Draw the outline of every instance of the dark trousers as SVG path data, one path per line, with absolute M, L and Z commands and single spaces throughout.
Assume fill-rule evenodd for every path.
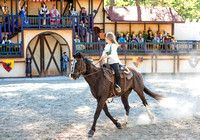
M 115 72 L 115 76 L 116 84 L 118 84 L 120 87 L 121 83 L 121 80 L 119 70 L 119 63 L 113 63 L 115 64 L 110 64 L 111 68 L 112 67 Z

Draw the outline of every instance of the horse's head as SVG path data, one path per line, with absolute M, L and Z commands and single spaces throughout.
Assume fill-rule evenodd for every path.
M 75 80 L 81 76 L 79 75 L 82 75 L 86 73 L 86 65 L 84 59 L 84 58 L 80 52 L 77 53 L 73 55 L 74 59 L 71 67 L 70 79 L 73 80 Z

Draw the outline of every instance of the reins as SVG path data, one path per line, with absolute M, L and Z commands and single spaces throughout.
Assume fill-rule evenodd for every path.
M 98 71 L 91 73 L 87 75 L 83 75 L 83 77 L 87 77 L 95 74 L 101 71 L 102 70 L 98 70 Z

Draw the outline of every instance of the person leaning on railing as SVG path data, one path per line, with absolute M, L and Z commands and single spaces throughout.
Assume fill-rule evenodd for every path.
M 131 49 L 135 49 L 138 41 L 135 33 L 132 35 L 131 42 Z
M 53 26 L 52 25 L 56 25 L 56 17 L 58 17 L 57 22 L 58 25 L 60 23 L 59 16 L 60 18 L 60 14 L 56 8 L 56 6 L 57 5 L 53 4 L 53 7 L 50 14 L 51 20 L 50 19 L 51 24 L 51 29 Z
M 11 39 L 10 41 L 6 35 L 5 38 L 4 36 L 1 44 L 2 44 L 2 50 L 1 48 L 2 52 L 6 52 L 8 48 L 11 49 L 10 46 L 12 44 Z
M 86 12 L 85 7 L 81 7 L 80 16 L 81 14 L 82 18 L 81 21 L 82 19 L 84 24 L 86 22 L 85 18 L 87 15 L 87 10 Z
M 50 14 L 48 9 L 45 3 L 43 3 L 43 7 L 42 5 L 40 12 L 40 16 L 42 17 L 42 24 L 45 25 L 46 25 L 46 21 L 48 21 L 46 18 L 50 17 Z
M 20 5 L 21 1 L 19 1 L 19 9 L 20 13 L 19 11 L 20 18 L 23 18 L 23 22 L 22 20 L 23 23 L 20 23 L 27 26 L 31 25 L 30 24 L 30 23 L 27 18 L 26 16 L 26 12 L 25 7 L 23 4 L 20 8 Z
M 120 44 L 119 49 L 121 49 L 122 51 L 123 47 L 123 46 L 126 41 L 124 37 L 123 38 L 123 34 L 121 34 L 121 36 L 118 40 L 119 46 Z

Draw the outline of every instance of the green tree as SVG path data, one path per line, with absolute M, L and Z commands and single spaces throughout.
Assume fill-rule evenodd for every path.
M 163 7 L 170 7 L 174 8 L 175 11 L 185 19 L 189 18 L 190 19 L 200 19 L 200 0 L 166 0 L 115 0 L 115 1 L 114 5 L 117 6 L 141 6 L 154 7 L 158 6 Z M 110 5 L 110 1 L 113 1 L 111 0 L 105 0 L 105 6 L 109 6 Z

